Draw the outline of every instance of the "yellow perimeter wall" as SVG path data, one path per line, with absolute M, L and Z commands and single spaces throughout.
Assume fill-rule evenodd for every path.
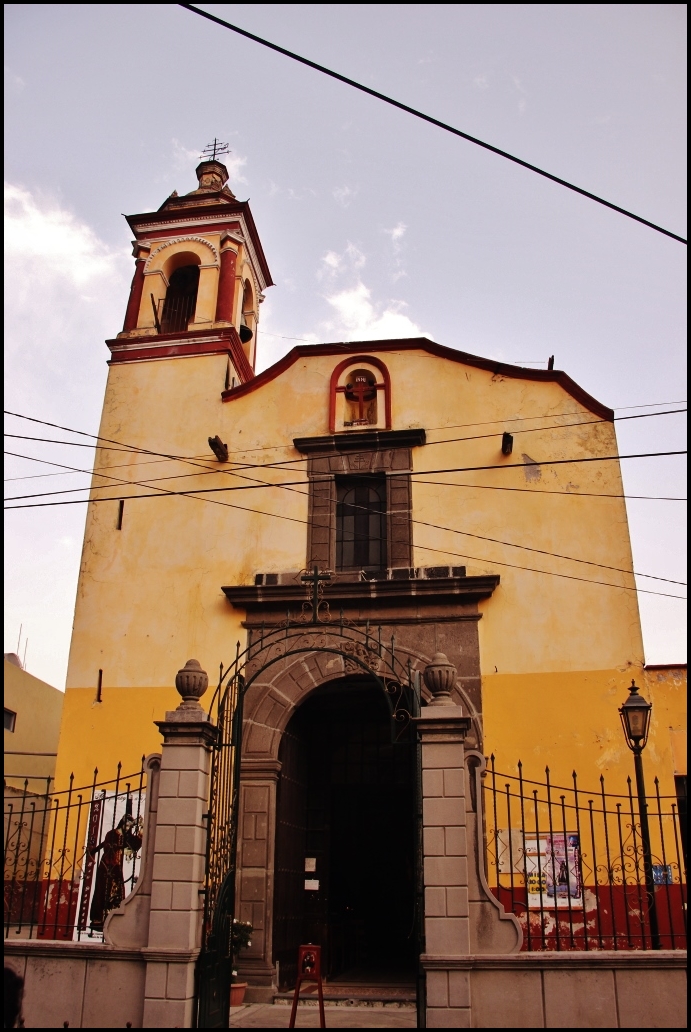
M 647 760 L 668 784 L 673 774 L 669 727 L 685 728 L 681 696 L 673 677 L 654 682 L 643 671 L 644 657 L 637 604 L 630 571 L 632 562 L 619 462 L 546 465 L 541 460 L 616 455 L 614 424 L 599 419 L 557 383 L 510 378 L 420 350 L 379 350 L 373 341 L 356 354 L 378 356 L 392 375 L 392 429 L 426 428 L 428 445 L 413 450 L 414 471 L 535 462 L 515 469 L 441 473 L 413 479 L 414 565 L 465 564 L 468 574 L 499 573 L 501 585 L 481 607 L 480 638 L 486 753 L 495 752 L 500 767 L 513 769 L 519 757 L 538 774 L 548 761 L 555 777 L 568 777 L 575 766 L 586 781 L 604 771 L 620 777 L 631 768 L 617 714 L 632 676 L 651 695 L 655 708 Z M 135 362 L 110 368 L 100 435 L 158 452 L 189 457 L 190 463 L 99 449 L 95 466 L 119 466 L 115 475 L 173 490 L 232 486 L 246 489 L 205 495 L 206 501 L 180 497 L 126 502 L 122 530 L 116 530 L 117 501 L 89 505 L 61 734 L 58 777 L 73 771 L 88 783 L 95 765 L 137 769 L 141 755 L 161 742 L 152 722 L 178 703 L 173 686 L 176 671 L 190 656 L 200 660 L 214 684 L 219 663 L 231 660 L 237 639 L 244 643 L 242 617 L 220 592 L 223 584 L 252 584 L 256 573 L 299 570 L 306 564 L 307 462 L 292 446 L 293 437 L 328 435 L 328 388 L 332 371 L 348 351 L 330 355 L 298 353 L 293 364 L 255 390 L 221 401 L 227 362 L 219 356 Z M 265 464 L 241 475 L 266 482 L 300 481 L 290 489 L 247 490 L 248 481 L 231 475 L 232 463 Z M 207 447 L 207 438 L 217 433 L 229 445 L 231 463 L 219 467 Z M 502 431 L 514 433 L 513 455 L 501 455 Z M 573 558 L 561 558 L 498 543 L 491 538 Z M 103 670 L 103 702 L 94 702 L 99 668 Z M 615 567 L 606 571 L 574 559 Z

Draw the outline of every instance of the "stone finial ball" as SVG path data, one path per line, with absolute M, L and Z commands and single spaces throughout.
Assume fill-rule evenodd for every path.
M 178 671 L 175 680 L 176 688 L 184 702 L 195 703 L 202 697 L 208 688 L 208 676 L 197 659 L 189 659 L 183 668 Z
M 439 652 L 434 655 L 431 663 L 425 667 L 423 676 L 426 685 L 437 704 L 451 704 L 451 692 L 455 684 L 457 672 L 455 666 L 450 662 L 445 654 Z

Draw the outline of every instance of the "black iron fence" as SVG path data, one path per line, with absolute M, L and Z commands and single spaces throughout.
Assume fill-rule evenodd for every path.
M 680 818 L 677 796 L 660 795 L 659 780 L 655 778 L 655 795 L 646 799 L 650 832 L 650 856 L 646 859 L 642 837 L 638 798 L 628 777 L 626 794 L 607 793 L 602 775 L 596 792 L 581 789 L 575 770 L 569 787 L 552 784 L 547 766 L 544 782 L 525 779 L 520 761 L 517 776 L 498 772 L 492 755 L 483 781 L 487 852 L 487 872 L 490 888 L 508 911 L 515 913 L 524 930 L 523 950 L 633 950 L 686 948 L 686 829 Z
M 146 788 L 146 774 L 143 757 L 140 771 L 123 777 L 119 763 L 115 779 L 99 781 L 99 771 L 95 769 L 91 785 L 76 788 L 72 774 L 67 789 L 56 791 L 52 778 L 10 778 L 16 785 L 4 784 L 4 917 L 5 937 L 73 940 L 102 939 L 105 919 L 133 889 L 139 873 Z

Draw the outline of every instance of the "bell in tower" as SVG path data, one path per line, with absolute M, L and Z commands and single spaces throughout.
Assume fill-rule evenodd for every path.
M 196 171 L 198 182 L 197 188 L 181 196 L 174 190 L 157 211 L 126 217 L 133 234 L 135 268 L 123 329 L 116 339 L 108 342 L 114 363 L 226 352 L 239 384 L 254 376 L 259 308 L 265 289 L 273 284 L 248 202 L 238 201 L 228 184 L 228 170 L 220 159 L 229 147 L 215 140 L 205 150 Z

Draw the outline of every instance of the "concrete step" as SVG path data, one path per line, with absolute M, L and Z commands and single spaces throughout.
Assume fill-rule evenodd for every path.
M 362 983 L 346 984 L 340 983 L 327 983 L 323 985 L 323 994 L 324 1002 L 332 1006 L 386 1007 L 391 1008 L 416 1009 L 416 993 L 415 986 L 411 984 L 382 985 Z M 300 991 L 300 1006 L 318 1006 L 317 985 L 309 984 Z M 292 1004 L 293 991 L 275 993 L 273 999 L 274 1004 Z

